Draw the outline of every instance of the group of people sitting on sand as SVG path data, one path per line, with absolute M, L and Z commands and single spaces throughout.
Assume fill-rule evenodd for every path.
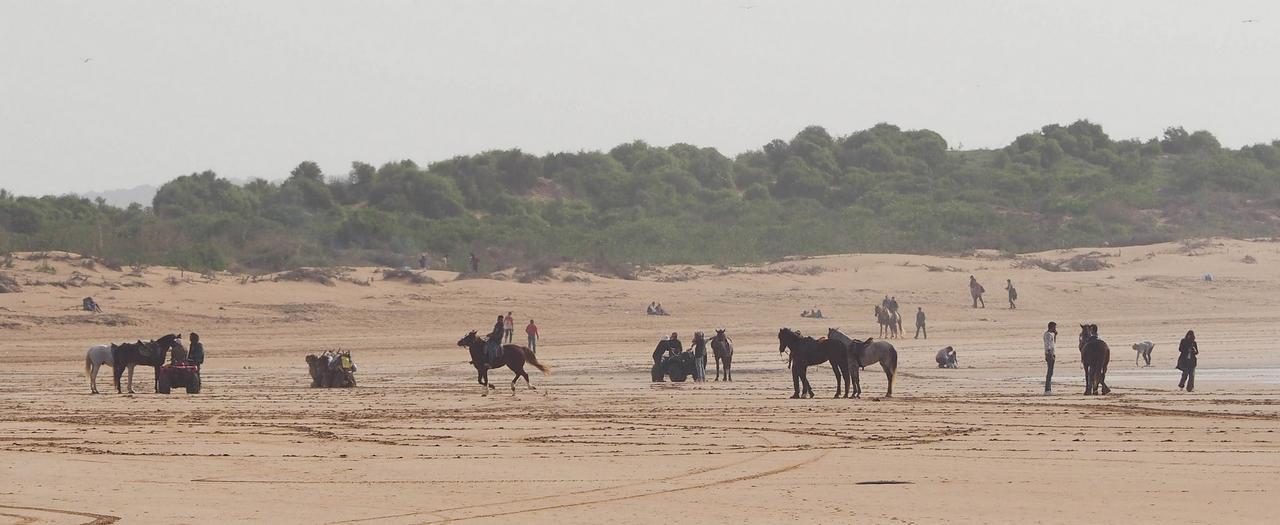
M 804 310 L 800 315 L 801 317 L 808 318 L 815 318 L 820 319 L 824 318 L 823 311 L 815 306 L 812 310 Z
M 648 306 L 646 311 L 647 315 L 655 315 L 664 316 L 669 315 L 660 303 L 652 302 Z

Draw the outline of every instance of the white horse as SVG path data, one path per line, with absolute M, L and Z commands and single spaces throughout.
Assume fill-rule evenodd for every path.
M 95 394 L 99 394 L 96 384 L 96 377 L 101 365 L 114 366 L 112 345 L 106 344 L 94 346 L 88 349 L 85 361 L 85 373 L 90 382 L 91 393 Z M 129 380 L 131 385 L 132 379 L 132 367 L 129 368 Z

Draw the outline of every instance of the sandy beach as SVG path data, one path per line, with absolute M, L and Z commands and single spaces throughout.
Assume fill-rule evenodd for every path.
M 817 257 L 750 267 L 679 266 L 647 269 L 631 281 L 560 268 L 546 281 L 459 279 L 449 272 L 430 272 L 439 286 L 384 281 L 378 268 L 353 268 L 351 282 L 246 282 L 227 273 L 208 277 L 154 266 L 135 276 L 75 260 L 18 260 L 3 272 L 26 284 L 21 293 L 0 294 L 0 357 L 12 370 L 0 386 L 0 523 L 534 523 L 579 524 L 681 522 L 722 523 L 1273 523 L 1280 504 L 1280 291 L 1280 242 L 1215 239 L 1205 242 L 1044 252 L 1015 258 L 982 252 L 963 257 L 869 254 Z M 834 326 L 859 339 L 878 334 L 871 308 L 886 295 L 895 295 L 907 317 L 908 337 L 894 340 L 901 363 L 892 399 L 881 399 L 886 379 L 876 366 L 862 372 L 863 399 L 832 399 L 835 381 L 828 365 L 809 370 L 817 398 L 793 401 L 785 357 L 778 354 L 777 329 L 786 326 L 819 336 Z M 99 372 L 100 395 L 92 395 L 82 369 L 89 346 L 199 331 L 206 347 L 202 394 L 154 395 L 151 368 L 136 368 L 135 395 L 116 395 L 108 367 Z M 518 344 L 531 317 L 543 332 L 537 355 L 552 373 L 530 375 L 537 390 L 509 389 L 506 369 L 491 373 L 497 389 L 483 397 L 465 351 L 454 344 L 470 330 L 486 331 L 506 311 L 514 311 Z M 650 383 L 649 368 L 655 342 L 675 330 L 686 344 L 694 332 L 725 328 L 736 343 L 733 382 Z M 1112 348 L 1108 396 L 1085 397 L 1075 337 L 1082 322 L 1097 323 Z M 311 389 L 304 355 L 329 349 L 351 350 L 359 368 L 357 389 Z M 1195 393 L 1177 389 L 1176 343 L 1189 328 L 1197 331 L 1201 352 Z M 1047 321 L 1058 321 L 1062 331 L 1053 396 L 1041 396 L 1044 369 L 1041 334 Z M 1111 267 L 1089 272 L 1050 272 L 1022 263 L 1028 259 L 1061 260 L 1095 251 Z M 987 287 L 986 309 L 971 309 L 966 284 L 971 274 Z M 959 369 L 936 369 L 933 354 L 947 344 L 958 349 Z M 1135 366 L 1131 342 L 1155 341 L 1152 367 Z M 916 307 L 928 313 L 928 340 L 910 338 Z M 1006 309 L 1004 279 L 1012 279 L 1019 292 L 1018 310 Z M 102 315 L 78 310 L 85 296 L 97 298 Z M 660 301 L 672 316 L 645 316 L 649 302 Z M 88 279 L 66 287 L 34 282 L 65 282 L 76 270 Z M 816 305 L 828 319 L 801 319 L 799 313 Z

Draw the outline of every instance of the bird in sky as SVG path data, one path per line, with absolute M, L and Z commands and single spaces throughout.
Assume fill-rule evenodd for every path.
M 1243 23 L 1253 23 L 1259 21 L 1256 19 L 1246 19 L 1241 21 Z
M 91 61 L 93 59 L 91 58 L 84 58 L 82 61 L 82 63 L 87 63 Z

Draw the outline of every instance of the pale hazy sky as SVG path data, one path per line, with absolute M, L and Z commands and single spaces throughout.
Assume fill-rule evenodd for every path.
M 955 147 L 997 147 L 1042 124 L 1091 118 L 1116 138 L 1156 136 L 1168 125 L 1210 130 L 1232 147 L 1280 138 L 1280 3 L 1177 1 L 779 1 L 775 0 L 606 2 L 372 1 L 0 1 L 0 186 L 23 194 L 75 192 L 160 183 L 182 174 L 208 169 L 230 178 L 282 178 L 301 160 L 317 160 L 328 174 L 345 174 L 352 159 L 376 163 L 408 157 L 422 163 L 489 149 L 518 147 L 531 152 L 608 148 L 637 138 L 659 145 L 681 142 L 713 146 L 729 156 L 816 123 L 838 136 L 882 122 L 939 131 Z

